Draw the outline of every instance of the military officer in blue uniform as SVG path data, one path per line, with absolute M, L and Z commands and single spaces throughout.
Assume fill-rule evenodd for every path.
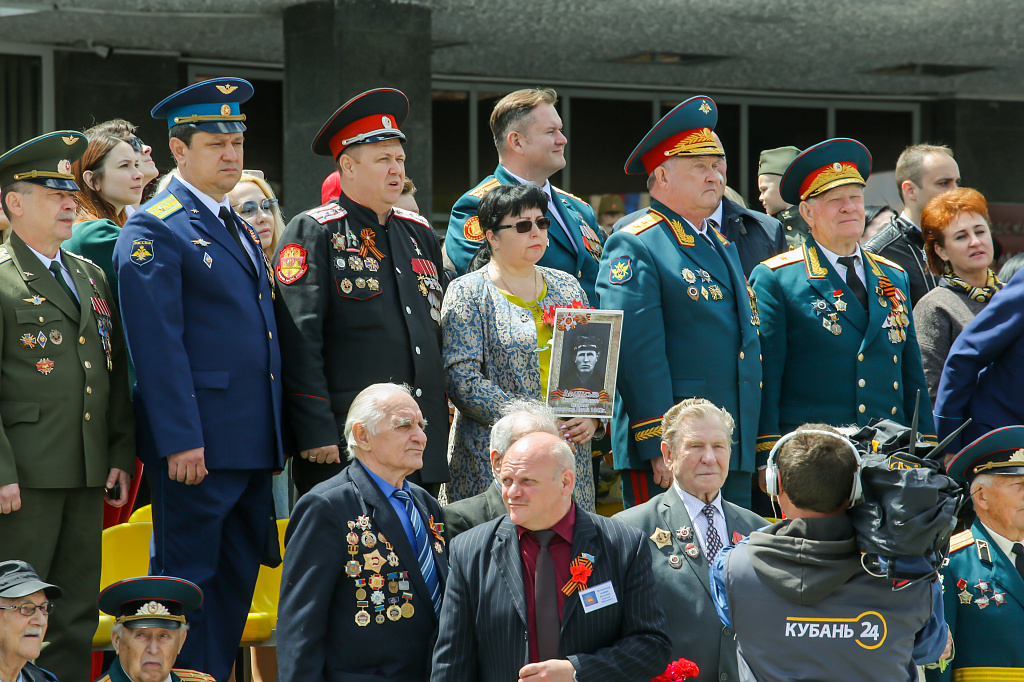
M 717 106 L 709 97 L 697 96 L 676 106 L 645 136 L 626 162 L 626 174 L 648 173 L 652 204 L 646 215 L 608 238 L 596 284 L 602 309 L 624 310 L 620 366 L 612 427 L 612 445 L 615 468 L 623 472 L 623 497 L 626 508 L 649 500 L 671 484 L 672 476 L 661 455 L 661 420 L 669 408 L 687 397 L 701 397 L 737 416 L 738 443 L 722 493 L 726 500 L 749 507 L 755 440 L 760 403 L 761 367 L 757 309 L 743 274 L 736 246 L 706 222 L 718 205 L 725 182 L 716 167 L 724 155 L 711 134 L 717 121 Z
M 567 140 L 561 131 L 562 123 L 555 108 L 558 96 L 552 89 L 527 89 L 509 93 L 497 103 L 489 121 L 499 157 L 499 164 L 494 173 L 460 198 L 452 209 L 444 248 L 459 275 L 465 274 L 473 257 L 485 242 L 477 214 L 480 201 L 493 187 L 531 182 L 540 186 L 548 197 L 547 216 L 552 220 L 547 250 L 538 265 L 569 272 L 578 279 L 590 301 L 596 301 L 595 281 L 602 250 L 601 232 L 592 208 L 587 202 L 552 185 L 548 179 L 565 166 L 564 150 Z
M 281 362 L 273 306 L 273 280 L 256 232 L 233 212 L 226 196 L 241 175 L 245 116 L 239 106 L 252 96 L 252 85 L 239 78 L 218 78 L 187 87 L 156 105 L 151 115 L 168 121 L 171 149 L 181 175 L 129 218 L 117 241 L 113 261 L 118 274 L 122 315 L 137 378 L 134 396 L 138 426 L 138 449 L 152 488 L 154 531 L 150 573 L 175 576 L 197 583 L 205 595 L 204 604 L 190 615 L 191 632 L 178 659 L 180 666 L 212 674 L 218 681 L 229 678 L 248 612 L 270 521 L 272 472 L 282 466 L 281 423 Z
M 954 643 L 954 657 L 949 667 L 926 670 L 927 682 L 987 680 L 1024 680 L 1024 649 L 1020 644 L 1020 633 L 1024 625 L 1024 511 L 1024 426 L 1007 426 L 989 432 L 971 443 L 951 460 L 947 469 L 948 475 L 968 486 L 977 517 L 970 528 L 951 537 L 948 564 L 941 571 L 945 617 Z
M 142 576 L 119 581 L 105 588 L 96 600 L 100 610 L 114 617 L 115 624 L 111 634 L 111 642 L 117 655 L 108 671 L 95 682 L 215 682 L 213 676 L 199 671 L 172 668 L 176 657 L 187 638 L 186 615 L 199 607 L 203 599 L 202 591 L 191 582 L 171 577 Z
M 794 159 L 781 179 L 781 198 L 796 205 L 812 231 L 801 247 L 775 257 L 753 269 L 750 284 L 756 293 L 761 322 L 760 335 L 764 358 L 764 387 L 757 447 L 758 465 L 763 470 L 772 446 L 784 434 L 807 422 L 866 425 L 872 418 L 887 418 L 908 425 L 914 415 L 916 394 L 920 391 L 920 433 L 928 440 L 935 438 L 929 400 L 909 305 L 907 277 L 899 265 L 864 251 L 857 244 L 864 227 L 863 186 L 872 166 L 869 152 L 860 142 L 843 138 L 828 140 L 808 148 Z

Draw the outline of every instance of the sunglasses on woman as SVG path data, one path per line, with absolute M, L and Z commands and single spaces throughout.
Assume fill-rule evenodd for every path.
M 498 225 L 494 231 L 514 227 L 519 234 L 527 234 L 532 231 L 534 224 L 541 230 L 547 230 L 550 226 L 550 219 L 546 217 L 539 217 L 535 222 L 530 220 L 522 220 L 510 225 Z
M 274 206 L 278 203 L 278 199 L 274 198 L 267 198 L 259 202 L 252 200 L 244 201 L 236 207 L 236 212 L 243 218 L 247 219 L 255 216 L 258 210 L 261 209 L 270 214 Z
M 133 135 L 127 141 L 136 153 L 143 153 L 145 145 L 141 140 L 141 139 Z

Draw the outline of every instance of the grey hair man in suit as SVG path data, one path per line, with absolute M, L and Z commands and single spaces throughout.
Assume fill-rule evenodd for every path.
M 667 614 L 667 632 L 672 641 L 671 660 L 684 657 L 696 662 L 700 670 L 697 680 L 736 680 L 738 674 L 735 636 L 730 628 L 722 626 L 714 607 L 709 584 L 709 559 L 721 548 L 766 525 L 764 518 L 723 499 L 720 491 L 728 474 L 734 421 L 727 411 L 702 398 L 689 398 L 672 407 L 663 417 L 661 450 L 666 464 L 674 474 L 672 487 L 647 502 L 615 515 L 615 519 L 640 529 L 651 543 L 653 571 L 658 596 Z
M 498 478 L 502 460 L 507 450 L 519 439 L 531 433 L 543 431 L 557 436 L 559 432 L 553 410 L 538 401 L 526 399 L 517 399 L 507 403 L 501 410 L 503 416 L 492 426 L 490 444 L 490 457 L 495 479 L 492 485 L 483 493 L 451 503 L 442 508 L 449 543 L 459 534 L 485 522 L 500 517 L 506 513 L 501 493 L 501 485 Z
M 652 572 L 648 542 L 638 530 L 582 510 L 571 500 L 575 479 L 573 452 L 560 436 L 534 432 L 520 439 L 505 453 L 500 472 L 503 499 L 510 513 L 462 533 L 452 545 L 449 577 L 433 661 L 432 682 L 507 682 L 511 680 L 563 682 L 646 682 L 662 672 L 668 662 L 669 642 Z

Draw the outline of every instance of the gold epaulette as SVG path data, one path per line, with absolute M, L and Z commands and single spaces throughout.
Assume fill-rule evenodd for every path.
M 176 674 L 184 682 L 216 682 L 214 677 L 210 674 L 188 669 L 172 669 L 172 672 Z
M 12 259 L 11 255 L 5 246 L 0 246 L 0 264 L 6 263 Z
M 970 528 L 952 536 L 950 540 L 950 553 L 971 545 L 975 543 L 975 539 Z
M 481 198 L 487 194 L 490 191 L 501 184 L 495 177 L 490 179 L 469 192 L 469 195 L 477 198 Z
M 622 229 L 623 232 L 627 232 L 631 234 L 637 235 L 660 222 L 662 220 L 660 216 L 650 213 L 648 213 Z
M 563 194 L 576 200 L 582 203 L 588 203 L 579 197 L 559 188 L 552 186 L 555 191 L 561 194 Z
M 175 213 L 183 208 L 181 202 L 173 195 L 169 195 L 167 198 L 145 209 L 149 213 L 158 218 L 163 219 Z
M 795 249 L 790 251 L 783 253 L 763 261 L 765 265 L 772 269 L 776 269 L 785 265 L 804 261 L 804 253 L 802 249 Z
M 898 264 L 884 257 L 874 253 L 870 253 L 869 257 L 877 261 L 886 265 L 894 268 L 902 272 L 905 272 L 904 268 Z

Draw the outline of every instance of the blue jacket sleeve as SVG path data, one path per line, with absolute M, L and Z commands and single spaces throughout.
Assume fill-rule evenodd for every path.
M 709 578 L 713 602 L 717 613 L 722 623 L 728 627 L 732 627 L 727 596 L 725 586 L 725 572 L 728 555 L 735 545 L 726 545 L 719 553 L 712 564 L 709 573 Z M 746 542 L 745 538 L 740 544 Z

